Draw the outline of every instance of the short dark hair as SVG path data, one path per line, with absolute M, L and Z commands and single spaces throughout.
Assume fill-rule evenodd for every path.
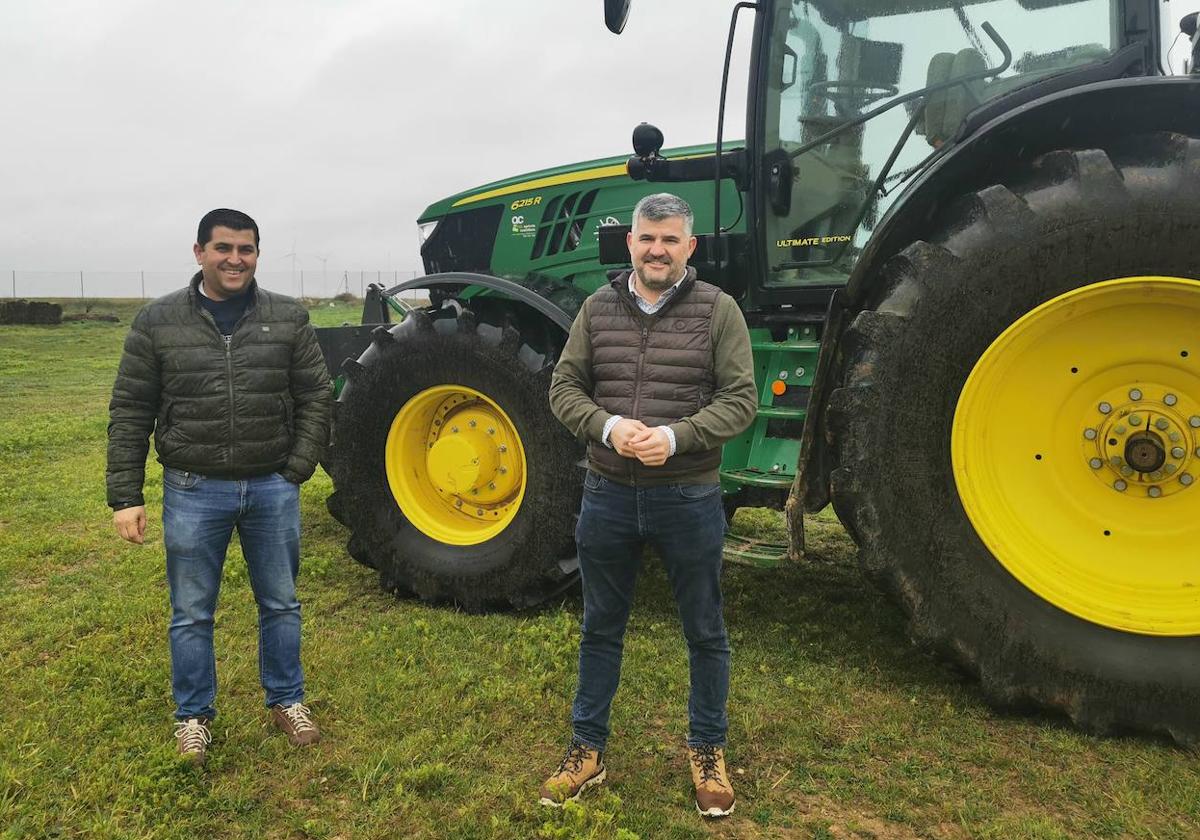
M 236 231 L 253 230 L 256 248 L 259 247 L 259 230 L 255 221 L 248 215 L 240 211 L 224 208 L 218 208 L 210 211 L 203 216 L 199 223 L 196 243 L 203 247 L 211 240 L 213 227 L 222 226 Z

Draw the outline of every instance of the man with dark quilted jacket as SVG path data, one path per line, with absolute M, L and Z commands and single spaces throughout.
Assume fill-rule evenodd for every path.
M 108 433 L 107 496 L 118 535 L 132 543 L 143 544 L 147 519 L 142 489 L 150 432 L 163 470 L 163 529 L 171 607 L 169 632 L 178 752 L 189 761 L 203 764 L 208 746 L 216 692 L 213 619 L 227 546 L 236 528 L 258 609 L 260 675 L 272 719 L 295 746 L 319 741 L 319 730 L 304 702 L 304 677 L 300 662 L 300 609 L 295 587 L 300 555 L 299 485 L 312 475 L 329 438 L 332 398 L 329 377 L 306 310 L 297 300 L 260 289 L 254 276 L 259 250 L 259 231 L 253 219 L 237 210 L 217 209 L 202 217 L 193 251 L 200 269 L 187 287 L 151 302 L 138 313 L 127 336 L 111 400 Z

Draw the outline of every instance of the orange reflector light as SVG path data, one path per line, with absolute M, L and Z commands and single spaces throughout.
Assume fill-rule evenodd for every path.
M 784 381 L 780 380 L 775 380 L 771 386 L 772 393 L 777 396 L 784 394 L 786 390 L 786 385 Z

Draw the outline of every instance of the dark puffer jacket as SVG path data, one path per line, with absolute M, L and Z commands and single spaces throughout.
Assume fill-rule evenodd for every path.
M 261 289 L 252 280 L 250 304 L 227 344 L 211 315 L 198 304 L 199 273 L 186 288 L 153 301 L 138 313 L 128 334 L 112 394 L 108 432 L 107 498 L 114 509 L 143 504 L 144 468 L 151 430 L 160 464 L 227 480 L 278 473 L 298 484 L 312 475 L 328 441 L 332 406 L 330 379 L 307 312 L 297 300 Z

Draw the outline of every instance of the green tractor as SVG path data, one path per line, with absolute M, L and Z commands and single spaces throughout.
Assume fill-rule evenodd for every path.
M 1200 85 L 1200 78 L 1162 76 L 1159 6 L 1152 0 L 761 0 L 734 6 L 729 43 L 740 20 L 753 26 L 745 141 L 662 152 L 662 134 L 647 124 L 634 130 L 634 154 L 535 172 L 463 192 L 432 205 L 419 220 L 427 277 L 367 295 L 363 324 L 324 331 L 321 337 L 340 389 L 329 467 L 335 485 L 329 509 L 350 530 L 348 553 L 378 571 L 383 587 L 471 609 L 535 605 L 567 589 L 578 577 L 572 533 L 581 492 L 583 448 L 553 419 L 546 402 L 550 374 L 578 306 L 626 256 L 623 239 L 634 203 L 648 192 L 675 191 L 696 208 L 698 273 L 738 299 L 751 330 L 760 397 L 756 424 L 726 448 L 721 475 L 727 506 L 787 506 L 794 551 L 803 550 L 802 512 L 832 507 L 860 549 L 861 567 L 908 615 L 914 640 L 975 674 L 992 703 L 1059 710 L 1090 731 L 1134 729 L 1200 742 Z M 607 1 L 609 30 L 621 32 L 630 3 Z M 410 288 L 424 288 L 428 304 L 401 303 Z

